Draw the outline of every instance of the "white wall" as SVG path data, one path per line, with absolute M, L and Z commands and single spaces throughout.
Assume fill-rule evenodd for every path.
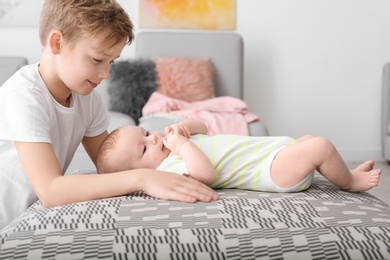
M 369 158 L 381 159 L 380 117 L 381 105 L 381 75 L 383 65 L 390 60 L 390 1 L 382 0 L 367 1 L 363 0 L 276 0 L 270 1 L 239 1 L 238 10 L 238 32 L 244 36 L 246 50 L 245 55 L 245 99 L 252 110 L 259 114 L 274 135 L 290 135 L 296 137 L 309 133 L 324 136 L 332 140 L 345 158 L 349 160 L 363 160 Z
M 258 114 L 268 127 L 272 135 L 286 135 L 297 137 L 306 134 L 313 134 L 327 137 L 335 144 L 345 159 L 352 161 L 371 159 L 382 160 L 380 130 L 381 88 L 381 75 L 383 65 L 390 61 L 390 1 L 382 0 L 237 0 L 237 32 L 243 36 L 245 47 L 245 100 L 252 111 Z M 39 61 L 40 47 L 37 28 L 0 28 L 0 55 L 19 55 L 28 57 L 30 63 Z M 138 31 L 138 1 L 119 0 L 129 13 Z M 134 46 L 128 46 L 123 54 L 123 58 L 134 57 Z

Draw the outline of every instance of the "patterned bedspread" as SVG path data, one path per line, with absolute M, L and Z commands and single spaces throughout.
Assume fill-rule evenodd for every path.
M 189 259 L 360 259 L 390 259 L 390 206 L 367 193 L 348 193 L 339 190 L 320 175 L 316 175 L 313 186 L 307 191 L 298 193 L 269 193 L 240 190 L 218 190 L 220 201 L 210 203 L 197 203 L 193 204 L 158 200 L 141 193 L 120 197 L 73 204 L 46 209 L 42 207 L 39 201 L 33 205 L 0 234 L 0 259 Z

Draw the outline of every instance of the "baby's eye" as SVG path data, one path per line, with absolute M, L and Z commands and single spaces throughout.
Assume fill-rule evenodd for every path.
M 146 145 L 144 145 L 143 154 L 145 153 L 147 149 Z M 147 130 L 145 134 L 146 137 L 149 136 L 149 131 Z
M 99 59 L 93 59 L 95 62 L 100 63 L 103 61 Z

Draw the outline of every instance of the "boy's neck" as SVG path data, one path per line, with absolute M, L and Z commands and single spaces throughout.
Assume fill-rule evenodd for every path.
M 42 60 L 41 61 L 38 67 L 38 70 L 42 79 L 53 98 L 60 104 L 65 107 L 70 107 L 71 101 L 72 93 L 56 75 L 56 73 L 52 66 L 47 66 L 48 63 Z

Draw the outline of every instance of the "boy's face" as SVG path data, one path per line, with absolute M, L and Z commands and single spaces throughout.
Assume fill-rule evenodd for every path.
M 58 57 L 58 62 L 57 72 L 61 80 L 67 88 L 74 92 L 84 95 L 90 94 L 101 82 L 101 81 L 110 77 L 110 64 L 119 57 L 126 44 L 126 39 L 114 46 L 109 48 L 102 45 L 103 39 L 98 37 L 92 38 L 94 37 L 85 36 L 70 47 L 69 44 L 64 44 Z
M 148 131 L 141 127 L 133 126 L 126 126 L 121 129 L 119 133 L 119 138 L 117 141 L 117 149 L 111 158 L 115 158 L 116 162 L 122 165 L 126 165 L 127 169 L 142 168 L 147 168 L 156 169 L 160 164 L 169 154 L 170 150 L 164 146 L 162 141 L 164 134 L 157 131 Z

